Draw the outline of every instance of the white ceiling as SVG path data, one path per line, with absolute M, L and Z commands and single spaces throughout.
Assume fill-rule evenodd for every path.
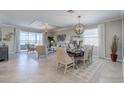
M 68 13 L 67 10 L 29 10 L 31 11 L 27 10 L 14 10 L 1 10 L 0 13 L 0 22 L 1 24 L 12 25 L 17 26 L 26 27 L 30 28 L 43 30 L 45 28 L 44 25 L 46 23 L 48 23 L 49 24 L 48 29 L 54 29 L 60 27 L 76 25 L 74 24 L 78 23 L 78 19 L 77 16 L 79 15 L 83 16 L 81 18 L 81 22 L 86 25 L 96 24 L 107 20 L 113 19 L 120 18 L 121 12 L 120 10 L 75 10 L 73 14 Z

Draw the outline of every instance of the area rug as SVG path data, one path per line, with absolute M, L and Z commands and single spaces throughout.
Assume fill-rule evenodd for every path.
M 36 58 L 36 54 L 35 56 L 31 56 L 32 59 L 36 61 L 36 60 L 40 63 L 44 62 L 43 63 L 42 65 L 43 65 L 42 69 L 44 66 L 46 70 L 51 69 L 47 72 L 51 73 L 51 76 L 49 77 L 54 77 L 53 74 L 56 75 L 56 80 L 58 76 L 59 78 L 60 79 L 55 81 L 62 82 L 70 82 L 68 81 L 72 82 L 70 81 L 77 82 L 81 82 L 79 83 L 86 82 L 91 83 L 93 78 L 97 75 L 96 74 L 98 75 L 98 72 L 101 72 L 103 65 L 104 67 L 105 62 L 102 60 L 98 59 L 94 59 L 92 64 L 91 64 L 87 67 L 86 65 L 82 64 L 79 65 L 79 68 L 75 69 L 69 68 L 71 69 L 68 69 L 66 74 L 63 74 L 64 68 L 59 70 L 60 71 L 56 71 L 56 66 L 57 68 L 55 61 L 55 55 L 50 55 L 46 57 L 42 57 L 39 59 Z
M 79 69 L 75 69 L 71 70 L 73 69 L 68 70 L 68 72 L 69 74 L 74 76 L 74 77 L 78 78 L 82 81 L 87 82 L 91 82 L 91 79 L 94 78 L 94 77 L 98 70 L 99 72 L 100 70 L 104 65 L 104 62 L 95 61 L 87 67 L 83 65 L 78 68 Z

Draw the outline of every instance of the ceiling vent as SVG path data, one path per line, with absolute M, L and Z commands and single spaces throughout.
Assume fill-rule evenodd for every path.
M 68 10 L 67 12 L 71 14 L 75 13 L 74 12 L 73 10 Z

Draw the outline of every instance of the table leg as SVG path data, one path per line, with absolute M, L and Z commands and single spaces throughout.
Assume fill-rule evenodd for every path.
M 76 59 L 75 59 L 74 63 L 75 61 L 75 69 L 79 68 L 78 67 L 77 63 L 78 65 L 78 63 Z

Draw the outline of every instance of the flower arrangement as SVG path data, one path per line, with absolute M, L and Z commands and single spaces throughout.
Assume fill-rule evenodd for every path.
M 55 42 L 54 37 L 50 36 L 47 37 L 49 38 L 47 38 L 49 43 L 49 47 L 51 47 L 54 42 Z

